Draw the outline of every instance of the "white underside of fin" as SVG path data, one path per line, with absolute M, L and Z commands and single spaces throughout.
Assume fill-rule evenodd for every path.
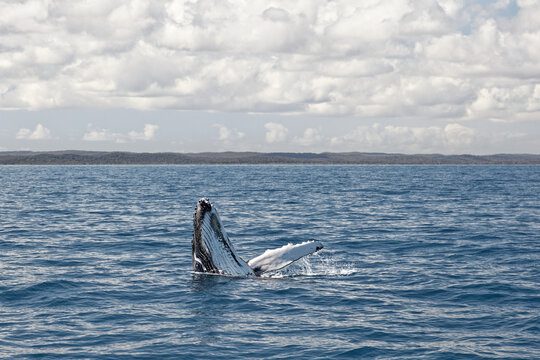
M 290 243 L 277 249 L 267 250 L 262 254 L 248 261 L 248 264 L 257 275 L 266 272 L 278 270 L 286 266 L 303 257 L 313 253 L 323 248 L 321 243 L 314 241 L 308 241 L 294 245 Z

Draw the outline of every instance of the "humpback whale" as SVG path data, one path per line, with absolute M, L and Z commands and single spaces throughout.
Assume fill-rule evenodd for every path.
M 207 198 L 201 198 L 198 202 L 195 210 L 193 222 L 194 227 L 192 243 L 192 263 L 194 272 L 199 272 L 235 276 L 259 276 L 267 272 L 278 270 L 287 266 L 299 259 L 322 249 L 323 245 L 316 241 L 308 241 L 297 244 L 289 244 L 273 250 L 267 250 L 262 254 L 246 262 L 238 255 L 221 222 L 217 209 Z

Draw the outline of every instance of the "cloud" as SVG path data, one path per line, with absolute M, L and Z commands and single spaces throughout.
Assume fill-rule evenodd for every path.
M 460 148 L 471 144 L 475 136 L 475 132 L 471 129 L 456 123 L 452 123 L 445 126 L 444 129 L 445 143 L 451 148 Z
M 271 7 L 270 7 L 263 11 L 262 16 L 265 19 L 267 19 L 271 21 L 282 22 L 286 22 L 290 20 L 289 13 L 285 10 L 281 8 Z
M 265 138 L 267 143 L 271 144 L 276 143 L 283 142 L 287 139 L 288 130 L 285 126 L 279 123 L 269 122 L 264 125 L 266 131 Z
M 443 151 L 446 152 L 466 152 L 469 148 L 475 138 L 476 134 L 474 130 L 457 123 L 451 123 L 443 127 L 438 126 L 418 127 L 414 127 L 387 125 L 386 126 L 376 123 L 370 126 L 359 126 L 351 132 L 345 135 L 331 138 L 330 143 L 335 147 L 343 150 L 364 151 L 401 152 L 405 152 L 409 153 L 414 152 L 427 153 Z
M 511 88 L 498 87 L 487 87 L 483 88 L 479 91 L 475 100 L 471 103 L 467 109 L 468 115 L 472 118 L 485 118 L 503 121 L 511 121 L 518 120 L 529 114 L 539 113 L 540 107 L 540 99 L 537 93 L 538 90 L 537 85 L 530 84 Z
M 306 128 L 302 136 L 300 137 L 295 137 L 293 141 L 303 146 L 310 146 L 318 144 L 323 140 L 323 137 L 321 133 L 320 129 L 314 128 Z
M 34 130 L 29 129 L 25 128 L 21 128 L 17 133 L 16 135 L 16 139 L 31 140 L 42 140 L 51 139 L 51 133 L 49 129 L 45 127 L 41 124 L 37 124 Z
M 0 109 L 33 109 L 75 107 L 162 109 L 301 114 L 324 116 L 352 116 L 360 118 L 446 119 L 452 122 L 467 120 L 539 121 L 540 107 L 534 90 L 540 79 L 540 2 L 527 0 L 503 1 L 421 0 L 416 2 L 397 0 L 359 2 L 351 0 L 273 1 L 228 2 L 217 0 L 170 1 L 122 0 L 113 2 L 73 0 L 68 2 L 29 1 L 0 3 L 1 50 L 0 67 Z
M 83 140 L 86 141 L 106 141 L 125 142 L 124 139 L 121 134 L 113 133 L 106 129 L 102 129 L 98 130 L 93 130 L 86 132 L 83 136 Z
M 225 144 L 231 144 L 238 140 L 239 140 L 245 137 L 245 133 L 238 131 L 235 129 L 230 129 L 227 127 L 221 124 L 215 124 L 212 126 L 218 129 L 218 139 Z
M 149 141 L 154 139 L 159 126 L 152 124 L 145 124 L 144 128 L 142 132 L 132 131 L 125 133 L 119 133 L 113 132 L 107 129 L 90 130 L 84 134 L 82 139 L 85 141 L 106 141 L 118 143 L 124 143 L 138 141 Z
M 144 128 L 142 132 L 130 131 L 128 134 L 128 139 L 132 141 L 141 140 L 146 141 L 153 140 L 157 131 L 159 128 L 159 126 L 154 124 L 145 124 Z

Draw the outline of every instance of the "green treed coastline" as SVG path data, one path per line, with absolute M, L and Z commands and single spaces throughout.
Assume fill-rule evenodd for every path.
M 110 152 L 68 150 L 64 151 L 46 151 L 42 152 L 20 151 L 8 151 L 0 152 L 0 165 L 96 165 L 179 164 L 540 164 L 540 155 L 534 154 L 454 155 L 430 154 L 365 153 L 358 152 L 336 153 L 290 153 L 284 152 L 268 153 L 246 152 L 224 152 L 180 153 L 167 152 L 159 153 Z

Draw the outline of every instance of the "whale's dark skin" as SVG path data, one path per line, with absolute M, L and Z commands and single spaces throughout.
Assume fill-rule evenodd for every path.
M 230 257 L 235 264 L 240 268 L 244 268 L 247 273 L 254 273 L 242 259 L 238 257 L 232 246 L 228 237 L 223 231 L 217 213 L 212 212 L 212 205 L 208 199 L 204 198 L 199 200 L 193 218 L 194 228 L 192 243 L 192 254 L 193 270 L 197 272 L 203 272 L 221 274 L 223 270 L 218 268 L 215 263 L 212 255 L 203 244 L 202 238 L 203 234 L 203 221 L 207 215 L 210 217 L 210 224 L 216 240 L 219 241 L 224 251 L 224 256 Z
M 196 272 L 201 272 L 219 274 L 230 273 L 238 275 L 255 275 L 252 269 L 248 266 L 246 262 L 238 256 L 221 223 L 216 209 L 213 209 L 212 205 L 208 199 L 202 198 L 198 202 L 194 215 L 193 223 L 194 227 L 192 243 L 192 258 L 193 270 Z M 203 240 L 203 236 L 211 237 L 216 246 L 219 250 L 219 254 L 214 254 L 208 249 Z

